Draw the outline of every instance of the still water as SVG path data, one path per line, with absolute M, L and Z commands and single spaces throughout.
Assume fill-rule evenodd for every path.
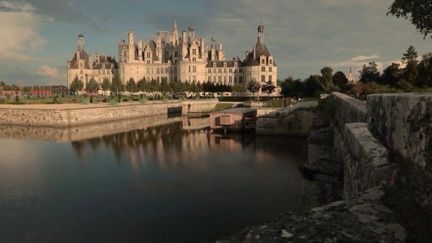
M 90 128 L 81 128 L 79 135 L 76 130 L 63 131 L 58 129 L 47 130 L 18 127 L 2 127 L 0 131 L 0 242 L 211 242 L 239 231 L 249 225 L 262 224 L 285 211 L 302 212 L 302 180 L 297 168 L 306 158 L 306 141 L 299 138 L 234 136 L 224 137 L 213 134 L 207 129 L 189 130 L 191 122 L 173 121 L 164 125 L 132 127 L 128 125 Z M 105 134 L 95 133 L 98 129 L 109 131 Z

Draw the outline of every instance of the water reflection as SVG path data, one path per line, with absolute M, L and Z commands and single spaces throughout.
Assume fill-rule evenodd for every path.
M 234 233 L 249 225 L 261 224 L 286 211 L 299 212 L 303 210 L 302 199 L 302 180 L 297 168 L 306 158 L 305 139 L 280 137 L 259 137 L 235 135 L 227 137 L 211 133 L 207 128 L 203 128 L 208 120 L 186 120 L 182 118 L 151 118 L 67 129 L 45 128 L 39 130 L 23 127 L 2 127 L 0 143 L 2 151 L 8 151 L 8 161 L 0 161 L 0 218 L 1 242 L 22 242 L 27 240 L 33 242 L 211 242 L 226 235 Z M 15 148 L 24 148 L 27 153 Z

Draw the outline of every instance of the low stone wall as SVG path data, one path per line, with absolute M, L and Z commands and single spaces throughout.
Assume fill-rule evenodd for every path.
M 0 124 L 5 125 L 19 125 L 48 126 L 61 127 L 85 125 L 90 124 L 143 117 L 152 116 L 167 115 L 171 109 L 178 111 L 183 115 L 196 112 L 208 112 L 214 109 L 218 100 L 209 100 L 207 101 L 198 101 L 176 102 L 171 101 L 162 103 L 140 104 L 122 104 L 117 106 L 103 105 L 81 105 L 77 105 L 72 108 L 67 108 L 71 106 L 64 106 L 58 105 L 53 108 L 49 105 L 29 106 L 10 106 L 0 107 Z
M 347 95 L 337 92 L 333 92 L 331 97 L 334 101 L 334 123 L 335 127 L 339 129 L 339 132 L 343 133 L 345 130 L 345 124 L 350 123 L 363 122 L 367 122 L 368 117 L 367 115 L 366 102 L 358 100 Z
M 350 123 L 345 125 L 345 129 L 343 141 L 340 141 L 339 149 L 344 163 L 344 179 L 343 190 L 344 198 L 353 198 L 366 191 L 374 187 L 390 183 L 393 181 L 392 177 L 395 171 L 394 167 L 388 160 L 388 154 L 387 149 L 380 144 L 372 135 L 369 131 L 366 123 Z
M 183 122 L 188 121 L 186 117 L 167 118 L 167 115 L 161 116 L 153 116 L 136 119 L 131 119 L 112 122 L 108 122 L 72 127 L 58 127 L 36 126 L 0 125 L 0 138 L 8 138 L 32 140 L 41 140 L 61 142 L 66 142 L 77 141 L 110 135 L 140 129 L 144 129 L 150 127 L 159 126 L 179 122 Z
M 370 116 L 369 123 L 369 129 L 376 138 L 388 148 L 400 168 L 401 183 L 412 194 L 419 205 L 424 208 L 430 211 L 432 208 L 432 94 L 381 94 L 368 96 L 367 105 Z
M 256 127 L 256 135 L 278 135 L 301 136 L 306 136 L 310 135 L 311 128 L 312 124 L 315 114 L 312 109 L 308 109 L 298 109 L 286 114 L 274 112 L 262 117 L 258 117 Z

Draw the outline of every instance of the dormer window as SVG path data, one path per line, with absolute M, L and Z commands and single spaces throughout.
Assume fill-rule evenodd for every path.
M 196 49 L 193 49 L 192 51 L 193 55 L 196 55 L 197 54 Z
M 261 60 L 262 65 L 263 64 L 265 64 L 265 59 L 263 57 Z
M 269 62 L 269 64 L 273 64 L 272 59 L 270 59 Z

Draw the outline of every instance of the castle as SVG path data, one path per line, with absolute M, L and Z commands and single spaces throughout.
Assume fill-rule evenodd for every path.
M 277 81 L 277 66 L 273 57 L 264 42 L 264 26 L 260 25 L 258 29 L 258 39 L 251 52 L 246 51 L 243 61 L 238 56 L 230 60 L 226 59 L 223 45 L 212 39 L 210 47 L 206 46 L 204 38 L 196 36 L 194 28 L 190 27 L 180 35 L 175 21 L 171 31 L 160 31 L 156 34 L 156 38 L 148 41 L 136 40 L 134 31 L 129 31 L 127 41 L 123 40 L 118 46 L 118 63 L 115 58 L 102 56 L 97 54 L 93 56 L 86 53 L 84 49 L 85 42 L 83 34 L 78 36 L 78 47 L 73 58 L 67 65 L 67 78 L 68 86 L 76 77 L 86 83 L 92 78 L 101 83 L 105 79 L 111 80 L 118 71 L 121 79 L 125 83 L 132 78 L 136 81 L 141 79 L 174 82 L 192 82 L 203 83 L 209 81 L 215 83 L 230 85 L 240 84 L 245 86 L 252 80 L 263 82 L 271 81 L 275 86 Z

